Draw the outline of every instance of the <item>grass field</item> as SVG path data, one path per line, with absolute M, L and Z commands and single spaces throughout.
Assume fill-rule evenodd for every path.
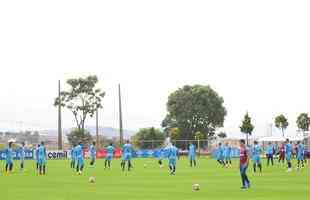
M 190 168 L 185 158 L 179 161 L 177 167 L 177 172 L 175 176 L 169 176 L 166 166 L 160 170 L 156 160 L 152 159 L 137 159 L 133 161 L 134 165 L 134 169 L 128 173 L 121 172 L 119 165 L 119 160 L 114 160 L 112 170 L 103 170 L 103 160 L 97 160 L 96 167 L 91 169 L 87 164 L 83 175 L 79 176 L 74 173 L 69 167 L 69 161 L 48 161 L 48 174 L 45 176 L 39 176 L 34 173 L 34 163 L 31 161 L 26 162 L 26 171 L 22 173 L 16 170 L 11 174 L 4 174 L 1 171 L 0 180 L 0 200 L 69 200 L 100 200 L 104 199 L 115 200 L 178 200 L 182 199 L 187 200 L 195 199 L 230 200 L 291 200 L 296 198 L 301 200 L 310 199 L 310 167 L 308 166 L 299 173 L 295 170 L 291 173 L 286 172 L 285 167 L 277 166 L 267 168 L 264 161 L 264 171 L 262 176 L 257 175 L 253 175 L 252 168 L 247 172 L 252 182 L 252 189 L 245 191 L 240 190 L 240 179 L 237 167 L 239 161 L 235 160 L 233 168 L 228 169 L 219 167 L 214 160 L 208 159 L 200 159 L 198 168 Z M 200 184 L 201 190 L 196 192 L 192 191 L 192 185 L 195 183 Z M 96 183 L 92 184 L 88 182 L 89 177 L 93 175 L 96 177 Z M 145 169 L 144 164 L 148 164 Z

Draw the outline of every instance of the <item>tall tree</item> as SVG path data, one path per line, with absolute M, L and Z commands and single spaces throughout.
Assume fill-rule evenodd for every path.
M 308 113 L 301 113 L 297 118 L 296 124 L 297 122 L 297 126 L 301 131 L 302 129 L 303 135 L 305 135 L 305 132 L 308 131 L 309 131 L 310 123 L 310 116 L 309 118 Z
M 285 137 L 284 131 L 288 126 L 289 124 L 287 118 L 282 114 L 280 115 L 278 115 L 275 119 L 275 126 L 279 129 L 281 130 L 283 138 L 284 137 Z
M 251 122 L 251 118 L 248 113 L 249 112 L 247 112 L 244 117 L 244 118 L 240 127 L 240 131 L 246 135 L 246 142 L 248 146 L 249 143 L 248 138 L 250 134 L 251 136 L 253 129 L 254 131 L 254 126 Z
M 77 145 L 80 141 L 81 142 L 85 145 L 90 144 L 91 140 L 92 142 L 92 137 L 89 132 L 85 130 L 83 132 L 82 129 L 73 129 L 67 136 L 69 143 L 73 146 Z
M 204 136 L 206 138 L 213 136 L 216 129 L 223 126 L 224 118 L 226 114 L 226 110 L 223 105 L 223 98 L 218 95 L 210 86 L 196 85 L 192 86 L 186 85 L 182 88 L 181 88 L 169 95 L 167 106 L 168 113 L 162 123 L 163 128 L 168 132 L 173 128 L 178 128 L 181 134 L 178 134 L 178 138 L 185 139 L 195 139 L 195 132 L 201 132 Z
M 102 108 L 102 99 L 105 95 L 105 93 L 101 91 L 102 90 L 95 87 L 98 82 L 97 76 L 89 76 L 85 78 L 68 79 L 67 82 L 69 89 L 60 93 L 60 97 L 56 97 L 54 105 L 56 106 L 61 105 L 59 106 L 64 107 L 71 111 L 74 117 L 76 124 L 77 129 L 83 133 L 84 132 L 85 122 L 88 116 L 93 117 L 97 109 Z
M 138 147 L 144 149 L 148 149 L 155 148 L 161 146 L 164 141 L 165 137 L 165 134 L 160 130 L 153 127 L 149 128 L 143 128 L 141 129 L 133 136 L 132 137 L 133 144 Z

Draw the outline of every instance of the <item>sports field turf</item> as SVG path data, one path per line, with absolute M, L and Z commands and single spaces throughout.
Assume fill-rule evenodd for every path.
M 304 200 L 310 199 L 310 167 L 308 166 L 300 172 L 294 171 L 290 173 L 286 172 L 285 167 L 276 166 L 267 168 L 264 161 L 264 171 L 262 176 L 257 175 L 253 176 L 252 169 L 247 172 L 252 182 L 252 189 L 245 191 L 240 190 L 240 179 L 237 167 L 239 161 L 235 160 L 233 168 L 226 169 L 218 166 L 214 160 L 208 159 L 200 159 L 197 168 L 190 168 L 186 159 L 182 158 L 178 163 L 176 176 L 169 176 L 166 164 L 164 168 L 160 169 L 155 159 L 137 159 L 133 160 L 134 168 L 130 173 L 122 173 L 119 167 L 119 160 L 113 160 L 113 169 L 109 170 L 103 170 L 103 160 L 97 160 L 96 166 L 92 169 L 87 165 L 83 175 L 79 176 L 74 173 L 69 167 L 69 161 L 48 161 L 48 174 L 45 176 L 39 176 L 35 174 L 33 161 L 26 161 L 26 171 L 21 173 L 16 170 L 11 174 L 4 174 L 1 170 L 0 181 L 0 200 L 102 200 L 106 199 L 111 200 L 178 200 L 182 199 L 187 200 L 195 199 L 228 200 L 291 200 L 295 199 Z M 200 191 L 192 191 L 192 184 L 197 183 L 202 187 Z M 94 184 L 88 182 L 89 177 L 93 175 L 97 178 Z

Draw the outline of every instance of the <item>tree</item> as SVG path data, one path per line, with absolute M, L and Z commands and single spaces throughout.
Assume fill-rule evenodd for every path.
M 83 132 L 82 129 L 73 129 L 67 136 L 69 142 L 72 146 L 76 146 L 79 142 L 81 142 L 85 145 L 89 144 L 90 142 L 91 144 L 92 138 L 92 137 L 89 132 L 84 130 Z
M 85 122 L 88 116 L 93 117 L 98 108 L 102 108 L 102 99 L 106 94 L 100 90 L 102 89 L 94 88 L 98 82 L 97 76 L 89 76 L 85 78 L 67 79 L 67 83 L 70 87 L 68 91 L 63 91 L 60 93 L 60 97 L 56 97 L 54 105 L 57 106 L 59 105 L 66 108 L 71 111 L 74 117 L 76 123 L 77 129 L 83 133 L 84 132 Z
M 248 137 L 248 136 L 252 134 L 252 132 L 254 129 L 254 127 L 251 122 L 251 118 L 248 113 L 249 112 L 247 112 L 244 117 L 243 122 L 242 120 L 242 125 L 240 127 L 240 131 L 245 134 L 246 134 L 246 141 L 247 145 L 249 144 Z
M 189 140 L 195 138 L 195 132 L 201 132 L 204 136 L 204 138 L 209 138 L 207 137 L 213 136 L 216 129 L 223 126 L 224 118 L 226 114 L 226 110 L 223 105 L 223 98 L 218 95 L 210 86 L 196 85 L 192 86 L 187 85 L 170 94 L 168 99 L 167 108 L 168 112 L 165 118 L 162 123 L 162 127 L 164 128 L 165 132 L 169 132 L 173 128 L 178 128 L 179 132 L 178 139 L 180 138 Z
M 176 127 L 172 128 L 171 128 L 169 132 L 169 137 L 172 139 L 170 140 L 175 140 L 179 137 L 180 133 L 180 130 Z
M 275 126 L 279 129 L 281 130 L 283 138 L 285 135 L 284 136 L 284 131 L 288 126 L 289 124 L 287 118 L 282 114 L 278 116 L 275 119 Z
M 226 138 L 227 136 L 227 134 L 225 132 L 221 132 L 216 135 L 220 138 Z
M 161 146 L 164 141 L 165 137 L 165 134 L 160 130 L 153 127 L 149 127 L 151 128 L 143 128 L 138 131 L 132 138 L 133 144 L 138 147 L 142 149 L 150 149 L 155 148 Z
M 297 126 L 301 131 L 302 129 L 303 135 L 305 135 L 305 132 L 308 131 L 309 131 L 310 121 L 310 116 L 309 118 L 308 113 L 301 113 L 298 117 L 296 122 L 297 124 Z

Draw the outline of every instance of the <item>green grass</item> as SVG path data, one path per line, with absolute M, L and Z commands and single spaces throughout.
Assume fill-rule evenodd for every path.
M 109 170 L 103 170 L 103 160 L 97 160 L 96 167 L 91 169 L 87 165 L 83 175 L 79 176 L 74 173 L 69 167 L 69 161 L 48 161 L 48 174 L 45 176 L 39 176 L 35 174 L 33 161 L 26 162 L 26 171 L 22 173 L 17 170 L 11 174 L 0 174 L 0 200 L 6 200 L 100 200 L 106 199 L 111 200 L 178 200 L 182 199 L 187 200 L 195 199 L 228 200 L 291 200 L 296 198 L 301 199 L 310 199 L 310 169 L 308 165 L 301 173 L 295 170 L 291 173 L 286 173 L 285 167 L 277 166 L 267 168 L 264 163 L 264 171 L 262 176 L 254 175 L 251 169 L 247 172 L 252 182 L 252 188 L 247 191 L 240 191 L 240 181 L 239 172 L 237 168 L 238 163 L 235 159 L 233 168 L 228 169 L 219 167 L 214 160 L 208 159 L 199 159 L 197 168 L 190 168 L 185 158 L 178 161 L 176 176 L 169 176 L 166 166 L 160 170 L 156 160 L 152 159 L 137 159 L 133 160 L 134 168 L 130 173 L 124 173 L 119 170 L 119 160 L 113 160 L 113 169 Z M 196 192 L 192 191 L 192 185 L 195 183 L 200 184 L 201 190 Z M 96 183 L 92 184 L 88 182 L 88 178 L 93 175 L 96 177 Z M 147 168 L 142 167 L 146 162 Z

